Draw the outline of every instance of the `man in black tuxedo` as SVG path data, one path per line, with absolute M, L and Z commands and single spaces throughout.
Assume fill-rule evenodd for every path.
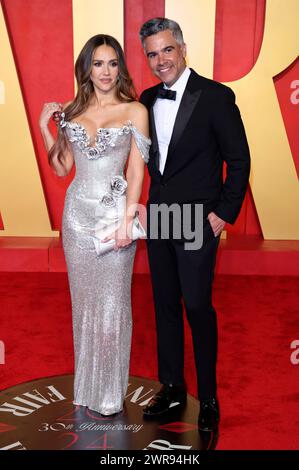
M 230 88 L 201 76 L 185 65 L 186 47 L 180 27 L 176 22 L 163 18 L 155 18 L 145 23 L 140 30 L 140 36 L 150 69 L 162 82 L 144 91 L 139 99 L 149 109 L 152 145 L 148 167 L 151 178 L 148 206 L 148 214 L 154 205 L 190 205 L 193 212 L 192 225 L 197 224 L 194 214 L 197 205 L 203 204 L 203 242 L 200 249 L 186 250 L 183 241 L 171 235 L 168 239 L 158 234 L 158 238 L 149 238 L 147 243 L 155 306 L 157 330 L 159 379 L 162 386 L 143 411 L 146 416 L 157 416 L 186 402 L 186 390 L 184 378 L 184 338 L 182 308 L 183 299 L 192 335 L 197 374 L 198 394 L 200 402 L 199 429 L 208 431 L 217 428 L 219 421 L 219 409 L 216 390 L 217 327 L 215 310 L 212 305 L 212 287 L 216 254 L 220 236 L 226 222 L 233 224 L 238 216 L 247 188 L 250 166 L 250 156 L 244 129 L 234 94 Z M 223 183 L 223 162 L 227 163 L 227 174 Z M 149 228 L 153 222 L 150 215 L 148 220 Z

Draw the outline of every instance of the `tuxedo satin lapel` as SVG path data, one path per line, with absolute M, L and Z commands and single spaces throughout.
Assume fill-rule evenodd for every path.
M 149 115 L 150 119 L 151 132 L 152 142 L 152 149 L 151 149 L 155 163 L 157 167 L 158 170 L 159 168 L 159 150 L 156 129 L 154 117 L 153 107 L 155 100 L 154 101 L 150 109 Z
M 171 155 L 183 133 L 185 129 L 193 111 L 198 101 L 202 91 L 201 89 L 192 92 L 186 87 L 185 91 L 182 98 L 175 121 L 173 131 L 168 150 L 168 153 L 166 165 L 171 156 Z
M 159 170 L 159 161 L 160 157 L 159 152 L 159 148 L 157 135 L 154 116 L 154 112 L 153 108 L 157 98 L 158 90 L 158 89 L 163 87 L 163 83 L 161 83 L 155 90 L 155 91 L 152 96 L 152 100 L 149 109 L 149 116 L 151 131 L 151 137 L 152 141 L 151 152 L 153 156 L 153 160 L 154 162 L 155 168 L 159 176 L 161 177 L 161 174 Z

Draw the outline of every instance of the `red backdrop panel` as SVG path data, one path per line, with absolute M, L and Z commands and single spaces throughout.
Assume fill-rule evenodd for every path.
M 133 77 L 136 88 L 139 94 L 146 88 L 155 85 L 158 81 L 151 73 L 148 68 L 141 44 L 139 38 L 139 29 L 144 22 L 154 17 L 164 17 L 165 13 L 165 4 L 164 0 L 125 0 L 124 3 L 124 46 L 127 64 L 131 75 Z M 138 250 L 136 256 L 134 268 L 134 272 L 148 272 L 149 270 L 145 241 L 138 242 Z M 145 205 L 148 197 L 149 181 L 149 176 L 146 170 L 144 181 L 143 190 L 140 203 Z
M 139 94 L 146 88 L 155 85 L 158 81 L 151 73 L 148 68 L 143 50 L 139 38 L 139 29 L 144 22 L 154 17 L 163 17 L 165 14 L 164 9 L 165 7 L 164 0 L 152 0 L 146 1 L 126 0 L 124 4 L 125 27 L 124 28 L 125 33 L 124 44 L 127 64 L 130 72 L 134 80 L 135 85 Z M 145 177 L 143 191 L 140 203 L 145 204 L 148 196 L 149 178 L 147 171 Z
M 298 137 L 299 109 L 299 59 L 297 58 L 289 67 L 274 78 L 274 82 L 281 111 L 293 158 L 298 177 L 299 179 L 299 141 Z
M 215 38 L 214 63 L 214 79 L 223 82 L 233 81 L 239 79 L 250 72 L 256 62 L 262 43 L 264 27 L 265 7 L 265 0 L 244 0 L 240 3 L 233 0 L 217 0 Z M 252 195 L 250 190 L 248 190 L 238 219 L 234 226 L 228 226 L 226 230 L 230 233 L 262 235 Z
M 257 59 L 262 43 L 264 27 L 265 7 L 265 0 L 243 0 L 240 2 L 233 0 L 217 0 L 216 5 L 215 44 L 214 55 L 214 79 L 223 82 L 236 80 L 246 75 L 253 67 Z

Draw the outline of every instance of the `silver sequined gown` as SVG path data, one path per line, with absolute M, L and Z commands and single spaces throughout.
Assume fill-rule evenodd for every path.
M 63 215 L 62 230 L 63 247 L 67 265 L 72 305 L 75 363 L 74 404 L 85 406 L 102 414 L 107 415 L 121 411 L 128 384 L 129 361 L 130 357 L 132 321 L 131 316 L 131 279 L 136 246 L 135 241 L 127 248 L 106 253 L 98 256 L 95 250 L 94 226 L 105 225 L 112 213 L 112 220 L 116 204 L 125 194 L 124 168 L 130 152 L 133 137 L 142 157 L 147 163 L 150 141 L 129 122 L 121 128 L 99 128 L 94 144 L 82 125 L 74 122 L 66 122 L 62 117 L 61 126 L 65 128 L 74 156 L 76 168 L 76 174 L 67 191 Z

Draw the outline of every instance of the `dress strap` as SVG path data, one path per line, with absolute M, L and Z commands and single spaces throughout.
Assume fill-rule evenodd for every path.
M 128 121 L 128 125 L 130 129 L 136 143 L 138 149 L 145 163 L 148 163 L 149 159 L 149 151 L 151 143 L 151 139 L 146 137 L 143 133 L 142 133 L 133 125 L 131 121 Z

